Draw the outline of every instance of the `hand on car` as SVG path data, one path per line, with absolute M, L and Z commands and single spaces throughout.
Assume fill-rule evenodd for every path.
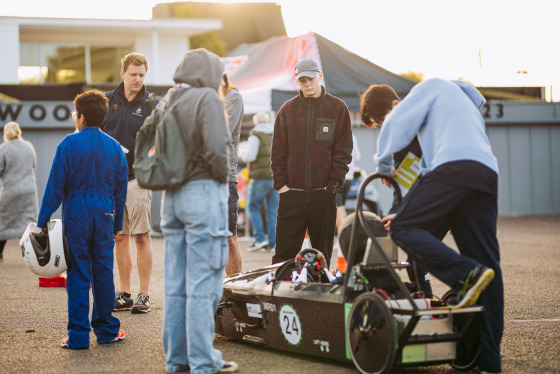
M 387 232 L 389 232 L 391 223 L 394 218 L 396 217 L 396 213 L 393 213 L 386 216 L 381 219 L 382 223 L 384 223 L 384 226 Z
M 391 188 L 391 184 L 390 181 L 386 178 L 381 178 L 381 183 L 387 187 Z M 397 176 L 398 174 L 394 166 L 393 165 L 391 174 L 386 176 L 387 177 L 393 178 Z

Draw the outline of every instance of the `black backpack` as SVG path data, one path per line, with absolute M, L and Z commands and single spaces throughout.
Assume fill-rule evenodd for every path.
M 142 187 L 152 190 L 166 190 L 176 188 L 186 183 L 193 166 L 193 162 L 189 162 L 191 154 L 183 141 L 178 123 L 173 111 L 175 107 L 188 93 L 190 89 L 186 89 L 172 105 L 167 104 L 165 108 L 161 108 L 161 102 L 146 119 L 136 135 L 135 156 L 133 167 L 138 184 Z

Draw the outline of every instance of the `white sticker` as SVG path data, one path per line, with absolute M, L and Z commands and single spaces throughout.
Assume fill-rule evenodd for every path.
M 330 345 L 328 341 L 324 341 L 315 339 L 314 341 L 313 339 L 313 344 L 321 346 L 320 347 L 320 351 L 323 352 L 330 352 Z
M 242 322 L 238 322 L 236 320 L 234 323 L 235 328 L 237 332 L 241 332 L 241 334 L 246 327 L 246 324 Z
M 246 303 L 247 310 L 248 314 L 249 317 L 260 318 L 262 318 L 261 306 L 258 304 Z
M 276 305 L 272 303 L 264 302 L 263 303 L 263 309 L 266 311 L 272 312 L 276 312 Z
M 324 133 L 328 133 L 329 129 L 328 127 L 323 127 L 323 131 Z
M 302 333 L 301 324 L 298 316 L 296 312 L 291 305 L 283 305 L 280 310 L 279 314 L 280 326 L 283 334 L 286 339 L 290 344 L 295 345 L 299 345 L 301 341 Z

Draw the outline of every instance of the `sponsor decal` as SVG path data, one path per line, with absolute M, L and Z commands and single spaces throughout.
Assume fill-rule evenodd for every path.
M 235 321 L 234 324 L 235 328 L 237 332 L 241 332 L 241 334 L 246 327 L 246 324 L 242 322 Z
M 266 311 L 272 312 L 276 312 L 276 305 L 272 303 L 264 302 L 263 303 L 263 309 Z
M 258 304 L 246 303 L 247 310 L 248 314 L 249 317 L 260 318 L 262 319 L 263 317 L 262 318 L 261 306 Z
M 320 347 L 320 351 L 323 352 L 330 352 L 330 344 L 328 341 L 324 341 L 315 339 L 313 340 L 313 344 L 317 345 Z

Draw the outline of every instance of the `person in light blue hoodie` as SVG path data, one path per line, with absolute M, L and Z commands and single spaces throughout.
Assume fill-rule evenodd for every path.
M 503 284 L 500 266 L 499 246 L 496 234 L 497 228 L 497 209 L 498 165 L 485 132 L 485 124 L 479 109 L 485 102 L 484 97 L 471 85 L 465 82 L 430 79 L 417 84 L 402 102 L 390 86 L 381 86 L 370 101 L 371 111 L 370 122 L 382 125 L 378 141 L 378 151 L 373 158 L 378 164 L 377 173 L 393 178 L 396 174 L 392 155 L 406 146 L 417 136 L 423 153 L 421 164 L 422 174 L 405 198 L 390 226 L 390 234 L 393 240 L 420 265 L 455 291 L 456 297 L 448 303 L 453 308 L 471 306 L 478 302 L 485 307 L 480 325 L 481 347 L 477 366 L 483 372 L 501 373 L 500 343 L 503 331 Z M 448 223 L 460 253 L 457 253 L 432 234 L 434 228 L 444 220 Z

